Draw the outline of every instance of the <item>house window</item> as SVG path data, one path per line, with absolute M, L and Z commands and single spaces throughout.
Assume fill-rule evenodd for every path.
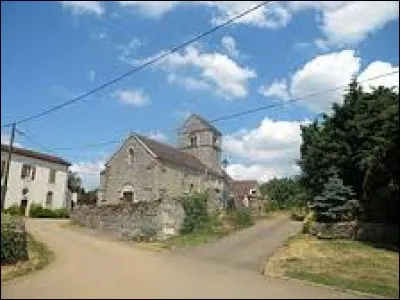
M 51 191 L 47 192 L 46 199 L 46 205 L 47 207 L 51 207 L 52 205 L 53 197 L 53 193 L 54 192 Z
M 23 164 L 21 171 L 21 178 L 24 179 L 29 179 L 34 180 L 35 176 L 35 172 L 36 170 L 35 166 L 32 166 L 27 164 Z
M 129 151 L 129 164 L 132 165 L 134 164 L 134 157 L 135 159 L 134 155 L 134 151 L 133 148 L 129 148 L 128 153 Z
M 251 190 L 251 195 L 255 195 L 256 193 L 256 191 L 255 190 Z
M 197 146 L 197 137 L 194 135 L 193 134 L 190 138 L 191 147 L 193 147 Z
M 192 192 L 194 185 L 191 183 L 189 186 L 189 191 Z
M 55 183 L 56 175 L 56 170 L 51 169 L 49 175 L 49 183 Z
M 5 170 L 6 162 L 7 161 L 3 160 L 1 162 L 1 178 L 3 178 L 4 173 L 5 175 Z
M 22 191 L 22 195 L 24 195 L 24 196 L 28 194 L 29 191 L 28 188 L 24 188 Z

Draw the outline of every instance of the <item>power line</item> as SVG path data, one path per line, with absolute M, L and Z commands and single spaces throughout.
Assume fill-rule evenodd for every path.
M 347 85 L 343 85 L 336 87 L 317 92 L 312 93 L 293 99 L 283 102 L 276 103 L 262 106 L 244 111 L 225 116 L 222 116 L 211 120 L 210 123 L 215 123 L 224 120 L 230 119 L 241 116 L 275 107 L 283 106 L 288 103 L 297 102 L 309 98 L 317 96 L 335 91 L 349 87 Z M 64 150 L 62 151 L 94 147 L 104 145 L 108 145 L 118 143 L 122 141 L 122 139 L 114 139 L 112 140 L 103 142 L 84 145 L 68 147 L 53 148 L 53 150 L 59 151 Z M 366 79 L 358 82 L 359 84 L 374 80 L 380 78 L 399 73 L 399 71 L 394 71 L 382 74 L 372 77 Z M 174 129 L 167 132 L 175 132 L 179 129 Z
M 66 147 L 54 148 L 51 149 L 58 151 L 62 151 L 78 149 L 94 147 L 98 146 L 105 145 L 113 144 L 121 142 L 121 140 L 109 140 L 111 141 L 107 141 L 98 143 L 89 144 L 85 145 Z
M 35 140 L 28 135 L 27 133 L 23 132 L 20 130 L 16 128 L 15 131 L 19 134 L 23 136 L 28 140 L 34 144 L 35 144 L 45 151 L 46 152 L 48 152 L 57 155 L 53 150 L 48 148 Z
M 246 10 L 238 15 L 226 21 L 221 24 L 216 26 L 177 46 L 173 47 L 169 50 L 160 54 L 154 58 L 144 63 L 137 67 L 132 69 L 125 73 L 109 81 L 104 83 L 93 89 L 83 94 L 72 99 L 59 104 L 42 112 L 32 116 L 26 117 L 14 123 L 19 124 L 44 116 L 54 111 L 62 108 L 73 103 L 83 99 L 125 78 L 151 65 L 169 55 L 191 44 L 204 37 L 209 35 L 214 32 L 232 23 L 246 15 L 264 6 L 273 1 L 265 1 L 251 8 Z M 8 124 L 3 127 L 10 126 Z
M 342 89 L 348 87 L 348 85 L 343 85 L 337 87 L 313 93 L 306 95 L 293 99 L 283 102 L 268 105 L 262 106 L 252 109 L 240 112 L 230 115 L 217 118 L 210 121 L 212 123 L 218 122 L 224 120 L 252 113 L 274 107 L 281 106 L 287 103 L 298 102 L 298 101 L 328 93 Z M 399 73 L 399 71 L 394 71 L 387 73 L 378 75 L 359 82 L 357 83 L 363 83 L 380 78 Z

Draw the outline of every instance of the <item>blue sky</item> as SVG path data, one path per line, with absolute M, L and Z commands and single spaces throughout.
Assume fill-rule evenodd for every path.
M 333 101 L 341 101 L 341 91 L 286 104 L 285 100 L 347 84 L 352 75 L 362 80 L 382 74 L 398 70 L 399 58 L 398 22 L 399 2 L 331 2 L 271 2 L 266 7 L 174 54 L 152 67 L 139 72 L 79 102 L 41 118 L 22 124 L 18 127 L 47 148 L 71 147 L 124 138 L 131 130 L 174 144 L 174 131 L 191 111 L 210 119 L 272 103 L 285 104 L 280 107 L 216 123 L 217 127 L 224 133 L 224 153 L 230 162 L 228 172 L 235 178 L 265 181 L 273 177 L 289 176 L 299 172 L 294 162 L 299 156 L 300 135 L 299 124 L 306 123 L 320 112 L 327 111 Z M 152 57 L 253 6 L 259 2 L 138 2 L 134 1 L 106 2 L 87 1 L 77 2 L 10 2 L 1 2 L 1 120 L 2 124 L 40 112 L 47 108 L 67 100 L 125 72 Z M 68 150 L 53 150 L 56 154 L 69 160 L 74 164 L 72 169 L 79 172 L 88 188 L 96 187 L 98 175 L 104 161 L 119 145 L 112 144 L 98 147 Z M 365 88 L 372 84 L 398 85 L 398 74 L 365 83 Z M 43 151 L 40 147 L 21 136 L 17 136 L 17 142 L 25 147 Z M 9 137 L 9 129 L 2 129 L 2 141 L 6 142 Z

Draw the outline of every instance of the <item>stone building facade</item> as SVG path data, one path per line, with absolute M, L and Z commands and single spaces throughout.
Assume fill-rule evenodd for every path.
M 119 149 L 110 157 L 100 175 L 100 187 L 98 197 L 98 205 L 109 204 L 115 204 L 123 202 L 130 203 L 145 201 L 153 201 L 168 197 L 178 197 L 195 191 L 200 192 L 207 192 L 210 196 L 210 207 L 217 207 L 223 205 L 226 192 L 230 178 L 224 171 L 221 164 L 221 140 L 222 134 L 213 126 L 199 115 L 191 115 L 184 123 L 178 132 L 178 147 L 176 148 L 135 133 L 130 134 Z

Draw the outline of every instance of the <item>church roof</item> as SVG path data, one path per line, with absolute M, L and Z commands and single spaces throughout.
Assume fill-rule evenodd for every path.
M 162 143 L 141 135 L 135 133 L 135 136 L 139 138 L 155 155 L 156 157 L 174 164 L 178 165 L 182 165 L 195 170 L 203 172 L 205 171 L 205 166 L 199 159 L 188 153 L 179 150 L 169 145 Z
M 202 117 L 196 114 L 191 114 L 186 120 L 180 129 L 182 132 L 187 122 L 192 118 L 196 118 L 207 128 L 215 133 L 219 135 L 222 135 L 220 131 L 208 121 Z

